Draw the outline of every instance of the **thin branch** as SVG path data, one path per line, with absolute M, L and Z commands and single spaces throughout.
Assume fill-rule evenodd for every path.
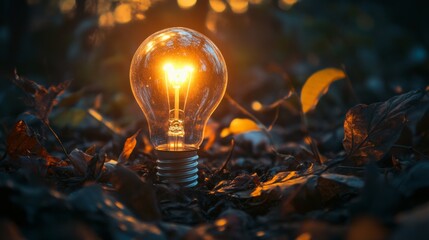
M 41 120 L 43 123 L 50 131 L 60 145 L 67 158 L 71 161 L 70 157 L 62 142 L 59 137 L 49 124 L 49 123 L 43 120 Z
M 267 106 L 262 106 L 261 109 L 257 110 L 257 112 L 263 112 L 271 110 L 275 108 L 277 108 L 293 95 L 293 91 L 289 91 L 289 93 L 287 95 L 280 99 L 274 102 Z
M 356 104 L 360 103 L 360 100 L 355 92 L 353 87 L 352 84 L 352 83 L 348 74 L 347 73 L 345 65 L 343 63 L 342 68 L 342 69 L 346 77 L 345 77 L 347 85 L 348 88 L 351 93 L 352 97 Z
M 322 163 L 323 165 L 324 161 L 313 139 L 310 135 L 308 128 L 308 123 L 306 115 L 303 110 L 301 101 L 299 99 L 299 104 L 300 114 L 304 128 L 304 134 L 306 135 L 304 138 L 305 142 L 310 145 L 310 149 L 312 150 L 313 155 L 316 159 L 317 163 L 321 165 Z
M 392 147 L 404 149 L 410 150 L 426 158 L 429 158 L 429 156 L 426 155 L 420 151 L 411 146 L 401 145 L 395 145 L 397 144 L 393 145 Z
M 277 121 L 279 116 L 280 109 L 278 105 L 276 108 L 276 110 L 275 115 L 273 120 L 267 129 L 269 131 L 271 131 L 273 127 Z
M 242 112 L 244 114 L 251 118 L 252 120 L 256 122 L 258 126 L 262 131 L 268 138 L 270 142 L 270 145 L 271 149 L 277 156 L 285 158 L 291 157 L 291 156 L 287 154 L 283 154 L 277 151 L 277 150 L 274 146 L 274 142 L 270 133 L 269 132 L 269 131 L 262 122 L 251 113 L 242 106 L 237 102 L 227 93 L 226 92 L 225 97 L 230 103 L 232 105 Z
M 226 167 L 230 161 L 231 160 L 233 151 L 235 147 L 235 143 L 234 139 L 231 139 L 230 148 L 230 150 L 226 160 L 225 161 L 222 166 L 215 174 L 217 174 L 223 171 Z
M 7 155 L 7 149 L 5 149 L 5 151 L 0 159 L 0 161 L 5 159 Z

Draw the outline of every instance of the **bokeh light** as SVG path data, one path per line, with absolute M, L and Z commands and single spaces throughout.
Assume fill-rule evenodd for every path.
M 138 10 L 142 11 L 145 11 L 149 9 L 151 5 L 151 1 L 149 0 L 142 0 L 138 1 L 138 6 L 137 4 Z
M 264 0 L 249 0 L 249 3 L 252 4 L 258 5 L 259 4 L 263 3 Z
M 132 13 L 131 6 L 128 4 L 121 4 L 116 7 L 113 16 L 114 14 L 114 18 L 117 23 L 126 23 L 130 21 L 131 19 L 131 11 Z
M 251 106 L 254 111 L 258 111 L 262 109 L 263 106 L 262 105 L 259 101 L 253 101 L 251 105 Z
M 244 13 L 248 10 L 248 6 L 249 4 L 248 0 L 229 0 L 229 4 L 231 8 L 231 10 L 235 13 L 240 14 Z
M 192 7 L 196 4 L 197 0 L 177 0 L 177 2 L 180 8 L 184 9 L 188 9 Z
M 69 12 L 74 9 L 75 5 L 75 1 L 73 0 L 61 0 L 59 3 L 59 7 L 62 13 L 66 13 Z
M 115 20 L 113 14 L 111 12 L 107 12 L 100 15 L 98 21 L 99 26 L 104 27 L 110 27 L 114 25 Z
M 221 0 L 210 0 L 209 3 L 212 10 L 219 13 L 224 11 L 226 8 L 226 4 Z

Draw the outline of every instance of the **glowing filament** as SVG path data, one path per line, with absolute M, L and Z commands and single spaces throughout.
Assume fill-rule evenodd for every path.
M 183 114 L 185 109 L 180 109 L 180 90 L 184 83 L 187 82 L 189 87 L 190 81 L 192 76 L 193 68 L 190 66 L 185 66 L 181 68 L 177 68 L 173 65 L 167 62 L 163 67 L 165 74 L 165 79 L 167 86 L 167 93 L 169 83 L 174 90 L 174 107 L 169 112 L 174 114 L 170 116 L 169 123 L 169 129 L 168 133 L 169 139 L 169 146 L 170 150 L 180 150 L 183 146 L 184 128 L 183 124 L 184 118 Z M 186 104 L 187 92 L 186 90 L 185 104 Z
M 172 64 L 169 63 L 164 65 L 164 70 L 166 74 L 167 81 L 172 84 L 173 88 L 180 88 L 185 81 L 190 78 L 191 75 L 194 69 L 190 66 L 184 66 L 186 67 L 176 69 Z

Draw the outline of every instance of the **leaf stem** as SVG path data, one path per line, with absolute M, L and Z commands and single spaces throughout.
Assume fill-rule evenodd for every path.
M 269 131 L 262 122 L 251 113 L 242 106 L 236 101 L 227 93 L 226 92 L 225 97 L 230 103 L 232 105 L 242 112 L 244 114 L 251 118 L 254 121 L 258 124 L 258 126 L 262 131 L 268 138 L 270 142 L 270 146 L 275 155 L 280 157 L 287 158 L 291 157 L 291 155 L 285 154 L 283 154 L 277 151 L 277 150 L 274 146 L 274 142 Z
M 319 165 L 322 165 L 324 162 L 323 158 L 322 158 L 320 153 L 315 142 L 311 136 L 308 129 L 308 123 L 306 115 L 303 110 L 303 107 L 301 102 L 299 98 L 298 100 L 299 104 L 299 109 L 300 117 L 301 117 L 304 128 L 304 134 L 306 135 L 304 139 L 306 143 L 310 145 L 311 150 L 316 160 Z
M 230 144 L 231 146 L 230 145 L 231 150 L 230 150 L 226 160 L 225 161 L 222 166 L 216 173 L 216 174 L 222 172 L 226 167 L 229 162 L 230 162 L 232 155 L 233 152 L 235 147 L 235 143 L 234 139 L 232 139 Z
M 346 68 L 344 64 L 342 64 L 342 68 L 344 73 L 346 77 L 345 77 L 347 85 L 348 88 L 351 93 L 351 95 L 356 104 L 360 103 L 360 100 L 357 95 L 353 87 L 352 83 L 348 74 L 347 73 Z
M 396 144 L 392 146 L 392 147 L 405 149 L 410 150 L 426 158 L 429 158 L 429 156 L 426 155 L 420 151 L 411 146 L 402 145 L 398 145 Z
M 60 145 L 67 158 L 71 161 L 70 157 L 62 142 L 59 137 L 47 121 L 41 120 L 43 123 L 50 131 Z

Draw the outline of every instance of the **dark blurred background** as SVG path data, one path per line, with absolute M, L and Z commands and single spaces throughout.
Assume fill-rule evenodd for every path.
M 335 0 L 326 1 L 310 0 L 130 0 L 124 1 L 102 0 L 2 0 L 0 4 L 0 97 L 2 118 L 13 117 L 24 109 L 18 99 L 19 90 L 10 83 L 14 72 L 46 86 L 66 80 L 72 80 L 71 91 L 90 89 L 103 94 L 103 100 L 106 104 L 118 106 L 114 112 L 104 111 L 110 117 L 129 116 L 130 121 L 137 116 L 142 119 L 142 113 L 134 113 L 137 108 L 130 90 L 128 76 L 130 61 L 139 44 L 150 34 L 167 27 L 180 26 L 192 28 L 206 35 L 218 45 L 226 60 L 229 72 L 228 92 L 250 109 L 259 103 L 269 104 L 285 95 L 293 88 L 299 90 L 307 78 L 317 70 L 327 67 L 336 67 L 346 70 L 357 96 L 361 102 L 366 103 L 383 100 L 392 95 L 413 89 L 422 89 L 428 85 L 429 71 L 428 48 L 429 44 L 428 17 L 429 4 L 422 1 L 382 0 L 355 1 Z M 338 115 L 344 116 L 345 111 L 352 105 L 342 87 L 334 86 L 324 101 L 329 110 L 331 105 L 339 106 Z M 221 106 L 216 115 L 221 115 L 226 108 Z

